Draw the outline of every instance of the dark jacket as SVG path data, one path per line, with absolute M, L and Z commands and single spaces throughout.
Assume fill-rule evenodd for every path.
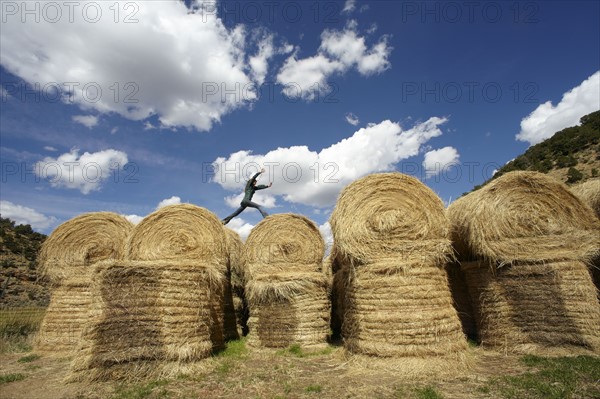
M 255 191 L 265 189 L 269 187 L 265 185 L 258 185 L 254 186 L 254 182 L 255 183 L 257 178 L 260 174 L 260 172 L 254 175 L 247 183 L 245 187 L 245 195 L 241 203 L 246 202 L 250 202 L 255 192 Z

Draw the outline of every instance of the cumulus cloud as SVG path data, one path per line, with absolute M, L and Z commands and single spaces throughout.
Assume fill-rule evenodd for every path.
M 273 186 L 265 191 L 268 195 L 282 197 L 285 201 L 319 207 L 327 207 L 333 205 L 341 189 L 352 181 L 369 173 L 393 170 L 396 164 L 402 160 L 415 156 L 430 139 L 441 135 L 440 125 L 446 122 L 445 118 L 433 117 L 423 123 L 419 123 L 407 130 L 403 130 L 398 123 L 387 120 L 360 129 L 351 136 L 317 152 L 305 146 L 296 146 L 276 149 L 263 154 L 254 154 L 250 151 L 240 151 L 225 157 L 219 157 L 213 163 L 215 170 L 213 181 L 227 190 L 239 192 L 243 189 L 246 179 L 262 167 L 266 169 L 266 175 L 261 178 L 265 182 L 273 182 Z
M 90 115 L 79 115 L 71 117 L 73 121 L 81 124 L 91 129 L 93 127 L 97 125 L 99 120 L 100 119 L 96 116 Z
M 130 215 L 124 215 L 125 218 L 133 224 L 136 225 L 140 223 L 143 219 L 145 217 L 132 214 Z
M 98 191 L 104 182 L 111 177 L 114 170 L 123 168 L 128 161 L 127 154 L 121 151 L 110 149 L 93 153 L 86 152 L 79 156 L 79 149 L 75 148 L 70 151 L 72 152 L 62 154 L 56 158 L 48 157 L 36 163 L 35 168 L 36 175 L 44 179 L 48 179 L 52 187 L 75 189 L 79 190 L 84 194 L 88 194 L 93 191 Z
M 530 114 L 521 121 L 521 132 L 515 136 L 517 140 L 527 142 L 531 145 L 536 144 L 550 137 L 555 133 L 565 128 L 578 125 L 581 117 L 585 115 L 600 109 L 600 71 L 597 71 L 578 86 L 563 94 L 561 101 L 555 107 L 550 100 L 540 105 Z
M 38 23 L 22 22 L 20 14 L 6 16 L 0 38 L 0 57 L 2 66 L 31 84 L 38 83 L 42 86 L 56 81 L 65 102 L 77 104 L 83 109 L 106 113 L 113 112 L 132 120 L 142 120 L 156 114 L 162 125 L 191 127 L 203 131 L 208 130 L 225 115 L 256 100 L 257 96 L 252 76 L 258 80 L 263 79 L 270 53 L 269 42 L 265 41 L 249 66 L 249 56 L 246 52 L 250 33 L 244 26 L 226 27 L 216 13 L 202 6 L 203 2 L 194 2 L 195 11 L 190 11 L 183 1 L 154 1 L 130 3 L 92 2 L 85 1 L 76 3 L 72 19 L 68 8 L 61 2 L 55 3 L 63 15 L 55 22 L 43 17 Z M 97 16 L 101 16 L 93 23 L 89 22 Z M 82 12 L 87 6 L 89 13 Z M 87 40 L 73 40 L 79 37 Z
M 58 149 L 52 146 L 43 146 L 44 150 L 52 152 L 54 152 L 58 151 Z
M 169 205 L 174 205 L 181 204 L 181 198 L 177 196 L 173 196 L 171 197 L 160 201 L 156 208 L 156 210 Z
M 359 119 L 356 115 L 351 112 L 347 114 L 346 114 L 345 118 L 348 123 L 354 126 L 356 126 L 360 123 Z
M 52 216 L 47 216 L 31 208 L 19 205 L 9 201 L 0 200 L 0 213 L 2 217 L 9 218 L 17 224 L 30 224 L 34 230 L 43 230 L 48 228 L 57 222 L 56 218 Z
M 230 221 L 227 225 L 227 227 L 237 232 L 241 236 L 242 241 L 245 241 L 254 227 L 255 226 L 245 221 L 243 218 L 237 217 Z
M 451 166 L 459 164 L 459 153 L 454 147 L 448 146 L 440 149 L 428 151 L 424 156 L 423 166 L 425 170 L 426 177 L 428 178 L 437 175 Z
M 283 93 L 290 98 L 300 98 L 311 101 L 316 95 L 326 93 L 329 89 L 328 79 L 335 74 L 342 74 L 354 68 L 363 76 L 368 76 L 385 71 L 390 65 L 388 58 L 392 50 L 387 41 L 387 36 L 382 36 L 377 43 L 368 48 L 364 37 L 358 34 L 356 21 L 350 21 L 342 31 L 326 29 L 321 35 L 321 44 L 316 55 L 305 58 L 298 59 L 298 49 L 287 59 L 277 75 L 277 82 L 284 86 Z

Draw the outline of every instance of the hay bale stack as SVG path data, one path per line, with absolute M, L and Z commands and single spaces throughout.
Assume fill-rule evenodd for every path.
M 475 341 L 478 341 L 477 330 L 477 326 L 472 305 L 465 273 L 461 268 L 460 262 L 451 262 L 447 265 L 446 269 L 454 306 L 457 312 L 461 322 L 464 334 L 469 338 Z
M 218 218 L 208 210 L 189 204 L 181 204 L 162 208 L 148 216 L 134 228 L 126 247 L 126 261 L 103 264 L 96 277 L 94 313 L 84 335 L 84 342 L 73 365 L 74 379 L 94 379 L 117 378 L 143 375 L 147 372 L 158 372 L 153 362 L 184 364 L 205 358 L 224 345 L 224 296 L 227 265 L 227 250 L 223 228 Z M 116 332 L 124 320 L 128 323 L 123 333 Z M 149 335 L 152 339 L 144 339 L 143 335 Z M 115 335 L 120 341 L 114 344 Z
M 342 330 L 345 348 L 354 353 L 385 357 L 423 357 L 460 355 L 467 347 L 457 313 L 453 306 L 444 265 L 451 256 L 451 246 L 449 238 L 449 227 L 442 201 L 428 188 L 416 179 L 399 173 L 384 173 L 367 176 L 352 183 L 342 191 L 330 220 L 340 269 L 336 274 L 334 285 L 342 298 L 343 308 L 336 312 L 343 315 Z
M 595 289 L 585 264 L 597 253 L 600 247 L 600 222 L 594 216 L 590 208 L 584 205 L 565 185 L 549 176 L 534 172 L 512 172 L 504 175 L 478 190 L 454 202 L 447 211 L 452 225 L 452 237 L 456 244 L 471 296 L 481 343 L 490 347 L 500 347 L 506 351 L 527 352 L 564 347 L 577 347 L 595 350 L 600 349 L 600 307 L 595 296 Z
M 222 317 L 213 298 L 223 294 L 223 275 L 213 267 L 205 267 L 194 261 L 107 261 L 98 266 L 92 287 L 93 302 L 91 306 L 90 319 L 82 337 L 82 343 L 71 367 L 70 380 L 89 381 L 123 379 L 129 380 L 168 373 L 173 364 L 184 364 L 205 358 L 211 354 L 216 343 L 223 343 L 222 330 L 214 327 L 222 323 Z
M 226 332 L 230 327 L 231 319 L 235 326 L 238 337 L 246 335 L 248 331 L 247 325 L 248 315 L 248 308 L 245 293 L 245 279 L 243 271 L 242 259 L 243 243 L 240 238 L 239 234 L 229 228 L 225 228 L 228 252 L 228 274 L 230 277 L 230 290 L 232 293 L 232 302 L 231 306 L 226 303 L 226 316 L 230 317 L 226 320 Z M 226 295 L 226 299 L 230 296 Z
M 581 200 L 592 208 L 592 209 L 600 220 L 600 179 L 591 179 L 587 181 L 571 187 L 571 191 L 575 193 Z M 598 291 L 598 298 L 600 301 L 600 254 L 594 259 L 593 259 L 590 265 L 590 271 L 595 285 Z
M 45 241 L 40 252 L 39 262 L 43 277 L 49 279 L 52 284 L 51 300 L 35 341 L 37 350 L 56 352 L 68 352 L 76 349 L 83 326 L 87 319 L 88 308 L 91 301 L 90 290 L 91 277 L 95 266 L 98 262 L 107 259 L 123 259 L 125 243 L 133 225 L 122 216 L 107 212 L 98 212 L 78 216 L 58 226 Z
M 330 304 L 328 296 L 329 292 L 329 280 L 322 270 L 322 262 L 324 254 L 324 242 L 315 224 L 305 217 L 291 214 L 278 214 L 266 218 L 253 229 L 244 246 L 244 269 L 246 277 L 246 295 L 250 310 L 248 343 L 254 346 L 282 348 L 294 344 L 299 344 L 305 347 L 316 347 L 325 345 L 329 330 Z
M 595 179 L 591 179 L 579 184 L 575 185 L 571 187 L 571 191 L 576 195 L 585 203 L 593 209 L 597 217 L 600 219 L 600 178 Z

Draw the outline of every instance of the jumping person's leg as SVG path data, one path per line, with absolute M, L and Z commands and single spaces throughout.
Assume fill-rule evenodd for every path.
M 258 209 L 264 218 L 268 216 L 268 213 L 259 205 L 255 203 L 250 201 L 247 201 L 243 203 L 248 207 L 250 207 Z
M 239 214 L 247 207 L 242 205 L 233 213 L 227 217 L 222 220 L 222 223 L 225 225 L 230 222 L 231 219 L 239 215 Z

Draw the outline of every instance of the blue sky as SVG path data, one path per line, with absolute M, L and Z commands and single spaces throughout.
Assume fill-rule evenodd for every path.
M 558 130 L 576 124 L 581 116 L 600 108 L 600 5 L 597 1 L 506 1 L 461 2 L 357 1 L 216 2 L 188 1 L 117 2 L 27 2 L 1 1 L 0 77 L 2 88 L 0 124 L 2 168 L 1 213 L 47 234 L 60 223 L 86 211 L 115 211 L 136 221 L 166 203 L 189 202 L 208 208 L 222 218 L 236 209 L 244 180 L 259 165 L 268 167 L 260 183 L 274 182 L 272 188 L 256 194 L 255 201 L 266 205 L 269 213 L 296 212 L 309 216 L 328 234 L 327 220 L 340 190 L 351 181 L 373 172 L 401 171 L 416 175 L 447 203 L 491 176 L 494 170 Z M 248 209 L 229 225 L 244 235 L 262 218 L 256 210 Z

